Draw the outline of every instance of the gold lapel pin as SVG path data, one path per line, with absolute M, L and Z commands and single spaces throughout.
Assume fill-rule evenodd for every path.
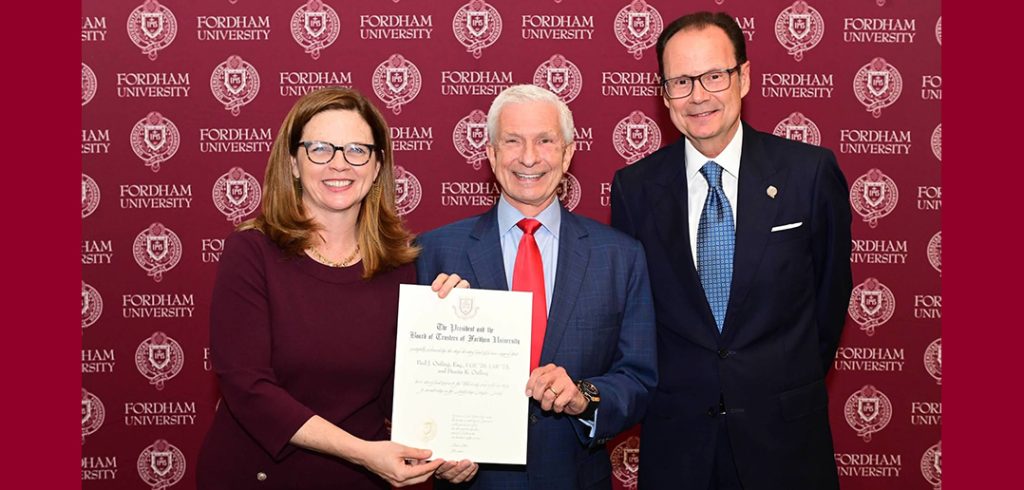
M 774 199 L 778 193 L 778 189 L 774 186 L 769 186 L 766 190 L 767 195 L 771 198 Z

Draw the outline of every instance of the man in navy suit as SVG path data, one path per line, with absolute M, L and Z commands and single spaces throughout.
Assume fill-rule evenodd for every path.
M 641 431 L 639 488 L 835 490 L 839 485 L 829 424 L 825 380 L 839 341 L 852 284 L 850 265 L 851 238 L 847 183 L 831 151 L 759 132 L 740 120 L 741 100 L 749 90 L 751 73 L 741 29 L 729 14 L 701 12 L 681 17 L 665 28 L 657 44 L 666 108 L 683 139 L 616 173 L 612 187 L 612 225 L 642 241 L 649 262 L 657 322 L 659 382 Z
M 427 282 L 440 274 L 456 274 L 476 288 L 510 290 L 523 280 L 520 255 L 528 249 L 539 250 L 537 269 L 543 261 L 542 291 L 534 290 L 533 314 L 540 315 L 542 344 L 536 344 L 539 361 L 532 369 L 524 394 L 531 398 L 528 415 L 527 465 L 480 465 L 478 474 L 461 488 L 484 489 L 611 489 L 611 466 L 605 442 L 638 422 L 645 412 L 651 390 L 657 382 L 654 315 L 644 251 L 638 241 L 610 227 L 566 211 L 555 195 L 574 153 L 572 116 L 567 106 L 551 92 L 529 84 L 507 88 L 494 100 L 488 115 L 488 161 L 502 191 L 497 204 L 486 213 L 420 235 L 422 251 L 417 263 L 418 277 Z M 457 473 L 465 468 L 445 468 L 439 471 Z

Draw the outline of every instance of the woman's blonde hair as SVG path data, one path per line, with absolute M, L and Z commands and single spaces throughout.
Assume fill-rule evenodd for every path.
M 350 110 L 359 114 L 371 129 L 380 170 L 360 208 L 357 225 L 359 234 L 358 241 L 364 269 L 363 278 L 368 279 L 378 273 L 414 261 L 419 249 L 412 244 L 412 236 L 398 216 L 395 205 L 395 184 L 393 156 L 389 127 L 378 109 L 360 93 L 349 88 L 329 87 L 305 94 L 294 105 L 287 115 L 272 145 L 265 175 L 261 211 L 260 215 L 239 225 L 238 230 L 255 229 L 260 230 L 285 251 L 302 256 L 305 250 L 315 246 L 315 234 L 321 228 L 305 212 L 301 197 L 302 190 L 299 181 L 293 177 L 291 162 L 297 155 L 304 126 L 317 114 L 330 110 Z

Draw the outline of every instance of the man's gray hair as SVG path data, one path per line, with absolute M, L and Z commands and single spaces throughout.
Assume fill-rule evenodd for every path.
M 539 86 L 528 84 L 509 86 L 497 96 L 492 103 L 487 115 L 487 127 L 489 140 L 494 144 L 497 137 L 499 115 L 507 103 L 547 102 L 553 104 L 558 111 L 560 125 L 564 142 L 568 144 L 574 141 L 574 124 L 571 111 L 565 103 L 556 95 L 552 92 Z

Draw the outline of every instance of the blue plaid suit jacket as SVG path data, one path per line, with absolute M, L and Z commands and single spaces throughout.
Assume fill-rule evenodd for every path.
M 573 379 L 588 379 L 599 388 L 601 399 L 595 435 L 575 417 L 542 411 L 537 403 L 531 400 L 528 413 L 528 450 L 526 466 L 482 465 L 476 479 L 458 488 L 487 489 L 546 489 L 611 488 L 611 466 L 605 442 L 634 425 L 644 416 L 651 392 L 657 383 L 655 321 L 644 250 L 638 241 L 608 226 L 570 213 L 563 208 L 555 283 L 540 364 L 553 363 L 564 368 Z M 423 250 L 416 264 L 420 284 L 428 284 L 440 273 L 456 273 L 469 281 L 473 288 L 507 290 L 495 207 L 483 214 L 424 233 L 418 240 Z

